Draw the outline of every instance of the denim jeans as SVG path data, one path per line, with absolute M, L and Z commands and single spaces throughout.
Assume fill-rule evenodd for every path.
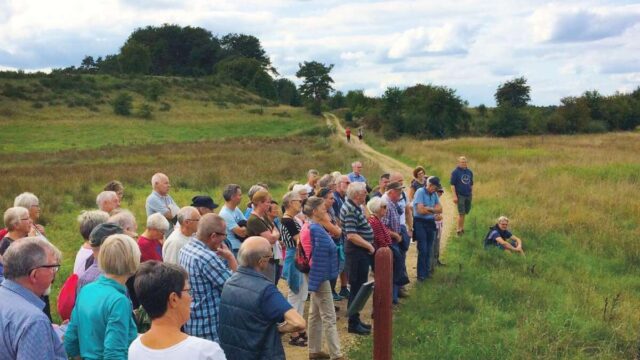
M 436 234 L 435 223 L 431 223 L 426 221 L 415 220 L 414 223 L 414 239 L 417 243 L 418 256 L 417 263 L 417 274 L 418 280 L 423 280 L 430 276 L 429 272 L 431 267 L 431 260 L 433 256 L 433 247 Z
M 369 269 L 371 262 L 371 257 L 366 250 L 357 249 L 350 253 L 346 254 L 347 262 L 346 268 L 349 276 L 350 293 L 348 301 L 348 307 L 353 302 L 358 292 L 363 284 L 368 281 Z M 361 322 L 359 312 L 349 317 L 349 326 L 355 326 Z

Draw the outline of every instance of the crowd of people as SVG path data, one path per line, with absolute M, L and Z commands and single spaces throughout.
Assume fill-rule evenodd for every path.
M 170 195 L 170 179 L 160 172 L 151 177 L 152 191 L 145 204 L 147 218 L 144 231 L 138 235 L 138 223 L 131 212 L 120 207 L 125 190 L 122 183 L 112 180 L 96 198 L 97 210 L 84 211 L 78 216 L 79 242 L 72 273 L 61 288 L 57 308 L 63 324 L 52 324 L 48 293 L 61 264 L 61 254 L 38 222 L 40 211 L 39 200 L 33 193 L 21 193 L 4 213 L 5 228 L 0 236 L 0 357 L 11 359 L 160 359 L 187 356 L 198 359 L 285 359 L 282 337 L 293 346 L 308 347 L 309 359 L 344 359 L 336 318 L 336 304 L 346 298 L 349 307 L 375 267 L 374 253 L 385 246 L 393 253 L 393 304 L 408 295 L 405 286 L 410 282 L 405 258 L 412 240 L 417 244 L 417 282 L 428 280 L 441 263 L 439 253 L 442 230 L 442 206 L 439 198 L 445 192 L 438 176 L 426 176 L 424 167 L 415 168 L 409 189 L 405 187 L 402 173 L 382 173 L 376 188 L 371 188 L 362 172 L 362 162 L 355 161 L 349 174 L 335 172 L 322 175 L 316 170 L 308 170 L 306 184 L 292 183 L 280 202 L 274 200 L 266 184 L 256 184 L 248 190 L 249 203 L 244 213 L 240 208 L 244 194 L 238 184 L 225 185 L 220 206 L 208 195 L 193 196 L 191 205 L 180 207 Z M 462 156 L 451 177 L 451 187 L 459 212 L 458 234 L 464 233 L 464 216 L 470 212 L 473 176 Z M 523 254 L 522 241 L 507 230 L 508 219 L 501 217 L 485 243 Z M 347 332 L 367 336 L 372 330 L 358 312 L 349 316 Z M 281 278 L 286 284 L 286 296 L 277 286 Z

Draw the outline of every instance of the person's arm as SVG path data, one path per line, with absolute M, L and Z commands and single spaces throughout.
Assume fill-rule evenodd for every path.
M 63 338 L 64 347 L 66 352 L 69 357 L 75 357 L 80 355 L 79 342 L 78 332 L 77 317 L 76 313 L 77 309 L 77 298 L 76 301 L 76 306 L 72 311 L 71 318 L 69 322 Z M 78 289 L 77 293 L 80 294 L 80 281 L 78 284 Z
M 522 249 L 522 243 L 521 239 L 513 235 L 512 235 L 511 239 L 515 240 L 517 244 L 516 248 L 518 249 Z
M 389 229 L 389 232 L 392 239 L 396 242 L 398 242 L 398 243 L 402 241 L 402 238 L 400 234 L 396 232 L 394 232 Z
M 339 227 L 331 223 L 330 218 L 330 216 L 327 212 L 325 220 L 324 218 L 322 222 L 320 222 L 320 223 L 329 234 L 333 237 L 339 237 L 342 233 L 342 229 Z
M 418 213 L 421 215 L 437 214 L 442 212 L 442 208 L 440 204 L 437 204 L 432 207 L 428 207 L 421 203 L 418 203 L 416 207 Z
M 367 241 L 362 238 L 359 234 L 355 233 L 348 233 L 347 236 L 347 240 L 350 241 L 355 245 L 361 247 L 365 249 L 371 254 L 375 253 L 375 248 Z
M 496 241 L 499 245 L 501 245 L 505 248 L 514 251 L 518 251 L 518 248 L 517 248 L 513 246 L 507 241 L 506 241 L 501 237 L 497 236 Z
M 237 236 L 241 238 L 243 238 L 247 237 L 247 232 L 246 227 L 241 227 L 238 225 L 230 230 Z
M 284 322 L 278 325 L 278 331 L 281 333 L 287 333 L 304 331 L 306 327 L 306 322 L 304 318 L 293 308 L 289 310 L 284 314 Z
M 128 355 L 128 349 L 130 344 L 129 337 L 132 313 L 130 300 L 125 297 L 120 297 L 112 304 L 103 304 L 108 309 L 103 309 L 108 312 L 103 343 L 104 350 L 103 355 L 103 359 L 121 359 L 126 360 Z
M 219 256 L 226 260 L 228 265 L 231 270 L 231 271 L 235 272 L 237 269 L 238 264 L 233 254 L 224 243 L 221 243 L 220 246 L 216 252 L 218 256 Z
M 415 188 L 414 190 L 413 186 L 410 186 L 408 190 L 407 196 L 408 202 L 412 202 L 413 198 L 415 194 Z
M 54 343 L 54 339 L 58 341 L 57 336 L 53 330 L 50 322 L 43 320 L 39 320 L 28 325 L 22 334 L 11 334 L 20 336 L 20 340 L 17 345 L 16 354 L 16 359 L 66 359 L 66 357 L 61 357 L 56 352 L 56 347 Z

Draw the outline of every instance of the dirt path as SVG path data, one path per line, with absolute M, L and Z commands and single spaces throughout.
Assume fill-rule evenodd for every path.
M 366 160 L 377 163 L 379 167 L 388 172 L 399 172 L 403 174 L 406 186 L 410 183 L 413 169 L 407 165 L 391 157 L 380 153 L 369 146 L 363 141 L 359 141 L 356 135 L 352 134 L 350 143 L 347 143 L 344 129 L 336 117 L 332 114 L 325 114 L 327 125 L 336 129 L 336 137 L 341 141 L 357 150 Z M 441 199 L 443 208 L 444 224 L 444 228 L 440 246 L 441 254 L 444 254 L 447 243 L 455 226 L 454 219 L 454 210 L 455 208 L 449 193 L 445 192 Z M 346 314 L 347 302 L 346 299 L 335 304 L 341 309 L 336 313 L 338 320 L 338 329 L 343 350 L 345 350 L 357 340 L 357 335 L 352 335 L 347 332 L 347 319 Z M 299 360 L 308 359 L 308 351 L 306 347 L 296 347 L 288 345 L 288 335 L 284 335 L 283 338 L 287 359 L 294 360 Z M 416 270 L 417 254 L 416 247 L 412 244 L 407 254 L 406 262 L 408 274 L 411 282 L 408 287 L 412 287 L 415 282 L 416 276 Z M 365 322 L 370 322 L 371 306 L 372 301 L 370 300 L 361 314 L 362 317 Z M 279 285 L 280 290 L 286 294 L 288 290 L 283 280 Z M 402 311 L 402 305 L 400 305 L 400 311 Z M 304 314 L 307 316 L 308 312 Z

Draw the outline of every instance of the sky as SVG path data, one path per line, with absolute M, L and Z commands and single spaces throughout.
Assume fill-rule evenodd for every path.
M 370 96 L 380 96 L 389 86 L 408 87 L 418 83 L 440 85 L 452 88 L 471 105 L 495 106 L 494 93 L 499 84 L 523 75 L 531 87 L 531 103 L 537 105 L 557 105 L 564 96 L 579 96 L 585 91 L 595 89 L 605 95 L 632 91 L 640 85 L 640 1 L 611 0 L 607 1 L 567 0 L 559 2 L 507 0 L 485 1 L 372 1 L 324 0 L 320 1 L 250 0 L 221 1 L 215 0 L 55 0 L 0 0 L 0 70 L 22 69 L 27 71 L 46 70 L 80 64 L 85 55 L 100 56 L 116 53 L 134 29 L 151 25 L 159 26 L 165 23 L 203 27 L 220 37 L 228 33 L 244 33 L 258 37 L 280 75 L 299 83 L 295 75 L 300 62 L 313 60 L 335 65 L 331 74 L 335 82 L 334 89 L 344 91 L 360 89 Z

